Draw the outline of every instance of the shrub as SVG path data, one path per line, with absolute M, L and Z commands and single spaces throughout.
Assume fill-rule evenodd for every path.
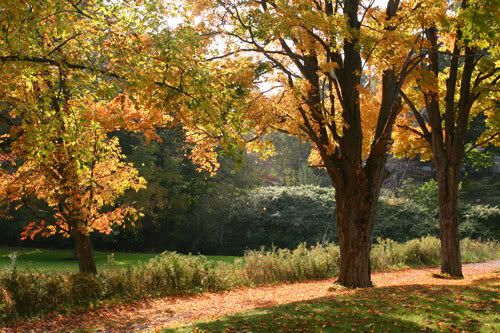
M 334 189 L 315 186 L 302 186 L 290 187 L 268 186 L 240 192 L 226 191 L 222 194 L 216 194 L 205 203 L 205 211 L 200 212 L 201 219 L 196 226 L 185 224 L 184 235 L 196 234 L 195 250 L 206 253 L 240 255 L 249 249 L 258 250 L 263 246 L 269 249 L 274 245 L 280 248 L 295 249 L 300 243 L 305 242 L 309 245 L 324 242 L 338 242 L 335 218 L 335 210 Z M 439 220 L 436 182 L 432 180 L 423 184 L 405 183 L 404 197 L 399 198 L 389 195 L 380 198 L 375 214 L 375 222 L 373 228 L 373 238 L 388 238 L 401 242 L 426 236 L 439 236 Z M 461 236 L 479 239 L 500 239 L 500 208 L 477 204 L 464 204 L 460 203 Z M 189 232 L 196 229 L 196 233 Z
M 381 271 L 406 267 L 416 267 L 436 265 L 440 262 L 440 240 L 434 237 L 427 236 L 421 238 L 408 241 L 404 243 L 398 243 L 389 239 L 384 240 L 379 238 L 377 241 L 378 243 L 373 246 L 371 254 L 371 261 L 373 270 Z
M 392 240 L 388 239 L 384 239 L 378 238 L 377 243 L 373 245 L 371 253 L 371 266 L 373 270 L 378 271 L 382 271 L 390 269 L 397 268 L 404 266 L 405 259 L 403 251 L 403 245 Z
M 67 289 L 69 289 L 71 300 L 72 305 L 84 305 L 90 303 L 94 300 L 100 299 L 104 294 L 104 283 L 100 278 L 101 276 L 94 275 L 90 274 L 78 274 L 74 274 L 68 275 L 67 284 Z M 61 286 L 61 283 L 58 285 Z
M 245 273 L 249 282 L 254 285 L 275 283 L 278 282 L 291 282 L 325 278 L 335 276 L 338 270 L 339 248 L 333 244 L 317 245 L 307 249 L 306 244 L 301 244 L 294 250 L 272 248 L 269 252 L 262 249 L 258 251 L 250 251 L 245 256 Z
M 406 197 L 409 198 L 426 209 L 430 211 L 437 210 L 438 206 L 438 201 L 439 193 L 438 186 L 437 182 L 433 179 L 431 179 L 426 182 L 422 184 L 415 184 L 410 178 L 404 182 L 403 187 L 403 192 Z
M 283 248 L 295 249 L 302 243 L 315 244 L 324 240 L 336 241 L 335 210 L 334 192 L 333 188 L 323 188 L 315 186 L 280 187 L 274 186 L 257 188 L 247 193 L 234 208 L 236 210 L 231 214 L 233 218 L 230 226 L 241 233 L 241 237 L 232 237 L 228 239 L 228 243 L 235 239 L 236 244 L 228 244 L 232 247 L 243 249 L 258 249 L 263 246 L 270 248 L 274 245 Z
M 470 263 L 479 262 L 496 259 L 500 259 L 500 243 L 496 241 L 479 241 L 466 238 L 461 241 L 461 255 L 463 262 L 468 262 Z
M 403 250 L 404 264 L 411 267 L 426 266 L 437 265 L 440 261 L 440 242 L 438 238 L 427 236 L 419 239 L 411 240 L 403 244 Z
M 205 256 L 180 255 L 176 253 L 167 252 L 162 254 L 157 257 L 152 259 L 144 267 L 137 267 L 134 269 L 135 279 L 141 281 L 140 285 L 147 290 L 138 294 L 166 295 L 199 292 L 206 290 L 215 291 L 228 289 L 238 284 L 235 271 L 238 270 L 238 266 L 225 263 L 217 263 L 210 261 Z
M 500 208 L 495 206 L 476 204 L 475 205 L 469 204 L 462 209 L 460 223 L 460 234 L 471 238 L 500 239 Z
M 407 198 L 381 197 L 376 212 L 373 234 L 375 238 L 389 238 L 398 242 L 402 242 L 430 235 L 434 236 L 438 236 L 438 222 L 436 212 L 429 211 L 424 207 L 414 201 Z
M 58 304 L 68 304 L 72 303 L 69 297 L 68 286 L 65 275 L 59 274 L 45 274 L 29 272 L 22 272 L 15 269 L 1 277 L 1 283 L 2 287 L 7 293 L 7 297 L 11 302 L 16 313 L 24 315 L 33 315 L 60 309 Z
M 5 287 L 0 287 L 0 322 L 5 321 L 11 313 L 15 313 L 16 309 L 15 308 L 15 304 L 11 298 L 11 296 Z
M 244 284 L 240 277 L 241 266 L 220 263 L 214 263 L 201 256 L 181 255 L 174 253 L 163 253 L 141 266 L 124 269 L 106 269 L 97 275 L 83 274 L 51 273 L 39 273 L 14 269 L 7 273 L 0 274 L 0 296 L 2 300 L 0 307 L 3 317 L 16 315 L 29 316 L 50 312 L 55 310 L 62 311 L 77 307 L 86 306 L 103 300 L 116 299 L 131 299 L 199 292 L 207 290 L 214 291 L 221 290 Z

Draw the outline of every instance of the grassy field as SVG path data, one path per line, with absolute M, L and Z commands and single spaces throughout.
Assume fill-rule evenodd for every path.
M 0 270 L 8 269 L 11 265 L 11 257 L 14 252 L 16 255 L 16 267 L 20 269 L 31 269 L 41 271 L 68 272 L 76 272 L 78 269 L 78 262 L 73 259 L 73 251 L 70 249 L 42 249 L 24 248 L 0 247 Z M 143 263 L 157 255 L 156 253 L 136 253 L 114 252 L 112 261 L 114 266 L 123 267 Z M 111 252 L 101 252 L 97 251 L 94 253 L 98 269 L 106 268 L 110 263 Z M 231 262 L 237 257 L 225 256 L 207 256 L 210 260 L 219 261 Z
M 432 286 L 412 285 L 366 289 L 347 294 L 318 299 L 306 302 L 294 303 L 281 306 L 255 310 L 222 318 L 216 321 L 200 323 L 176 329 L 165 329 L 163 333 L 178 332 L 342 332 L 459 332 L 500 332 L 500 306 L 497 302 L 499 279 L 479 280 L 470 286 Z

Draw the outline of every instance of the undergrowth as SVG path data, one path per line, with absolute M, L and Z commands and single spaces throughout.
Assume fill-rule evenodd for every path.
M 308 247 L 304 243 L 294 250 L 280 249 L 250 251 L 246 253 L 245 257 L 232 263 L 214 262 L 203 256 L 182 255 L 170 252 L 164 253 L 150 260 L 143 265 L 120 269 L 111 265 L 96 275 L 39 272 L 17 269 L 14 263 L 9 271 L 0 274 L 0 317 L 3 322 L 17 318 L 37 316 L 56 311 L 63 312 L 98 306 L 104 302 L 118 302 L 126 300 L 232 289 L 236 287 L 300 281 L 333 277 L 338 273 L 339 250 L 337 245 L 327 243 Z M 440 244 L 437 238 L 425 237 L 402 243 L 380 239 L 373 246 L 371 254 L 371 262 L 373 271 L 383 271 L 410 267 L 433 266 L 439 264 L 440 252 Z M 464 262 L 476 262 L 500 258 L 500 243 L 493 241 L 479 241 L 466 239 L 461 242 L 462 257 Z

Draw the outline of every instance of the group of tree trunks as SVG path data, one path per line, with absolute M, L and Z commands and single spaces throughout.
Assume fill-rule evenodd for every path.
M 491 87 L 497 83 L 497 68 L 482 70 L 474 77 L 480 58 L 486 57 L 484 51 L 463 36 L 462 25 L 456 25 L 452 50 L 445 59 L 438 51 L 444 43 L 435 20 L 424 19 L 415 26 L 408 25 L 404 34 L 417 43 L 417 47 L 406 41 L 401 41 L 384 55 L 379 57 L 381 72 L 377 78 L 366 71 L 368 61 L 378 45 L 401 29 L 400 25 L 412 21 L 407 19 L 424 8 L 434 8 L 434 1 L 423 1 L 412 5 L 401 0 L 387 0 L 385 8 L 372 11 L 373 1 L 367 8 L 358 0 L 303 1 L 296 9 L 319 13 L 312 27 L 307 15 L 297 16 L 279 1 L 264 0 L 258 1 L 210 0 L 194 7 L 208 7 L 214 31 L 206 31 L 202 36 L 224 35 L 238 41 L 231 46 L 240 49 L 229 52 L 227 57 L 246 51 L 260 56 L 285 78 L 280 83 L 285 87 L 282 96 L 298 99 L 293 108 L 296 116 L 280 116 L 269 128 L 309 139 L 335 187 L 337 229 L 339 234 L 340 258 L 339 283 L 348 287 L 371 287 L 370 254 L 374 216 L 382 185 L 387 176 L 386 161 L 392 142 L 395 125 L 405 106 L 414 114 L 417 131 L 428 144 L 435 168 L 439 191 L 440 234 L 442 247 L 441 271 L 454 277 L 462 277 L 458 213 L 458 194 L 460 167 L 464 157 L 472 107 L 481 96 L 480 84 L 487 81 Z M 60 91 L 52 93 L 54 100 L 64 99 L 66 113 L 70 110 L 71 93 L 64 83 L 68 80 L 66 70 L 80 71 L 114 79 L 125 87 L 128 74 L 132 77 L 137 69 L 132 67 L 123 75 L 97 68 L 94 64 L 72 64 L 61 51 L 73 44 L 71 39 L 78 39 L 83 33 L 76 34 L 42 57 L 7 54 L 0 57 L 0 63 L 32 63 L 58 69 Z M 83 221 L 84 228 L 67 227 L 66 234 L 73 239 L 81 273 L 97 273 L 90 234 L 94 231 L 92 221 Z M 439 89 L 420 88 L 421 79 L 416 79 L 414 88 L 404 86 L 417 68 L 431 73 L 437 86 L 439 76 L 446 75 L 444 110 L 439 95 Z M 163 89 L 191 98 L 187 104 L 193 105 L 199 102 L 182 82 L 185 72 L 181 70 L 179 87 L 169 84 L 166 77 L 161 83 L 151 76 L 146 94 Z M 137 174 L 121 161 L 120 155 L 104 156 L 114 162 L 118 171 L 128 175 L 128 182 L 123 187 L 138 190 L 144 186 Z M 119 47 L 121 38 L 132 38 L 130 45 L 140 44 L 150 51 L 156 46 L 149 36 L 125 36 L 120 32 L 115 36 Z M 109 101 L 109 108 L 130 106 L 132 118 L 136 113 L 132 102 L 125 94 Z M 266 31 L 271 24 L 273 15 L 291 27 L 266 36 Z M 364 88 L 378 99 L 371 111 L 362 101 Z M 364 128 L 363 118 L 369 112 L 375 111 L 373 134 Z M 118 210 L 103 216 L 123 221 L 131 210 Z M 226 108 L 233 108 L 223 97 L 247 89 L 248 81 L 221 97 Z M 73 5 L 79 20 L 95 19 L 77 5 Z M 104 186 L 92 186 L 88 206 L 99 211 L 103 205 L 94 207 L 93 195 Z M 34 82 L 36 97 L 40 99 L 40 91 L 53 85 L 47 82 Z M 423 103 L 415 101 L 405 89 L 419 89 Z M 462 0 L 456 10 L 468 10 L 470 0 Z M 111 207 L 122 190 L 118 189 L 107 202 Z M 365 35 L 370 23 L 379 35 Z M 95 167 L 102 157 L 89 165 L 93 181 Z M 226 78 L 223 87 L 232 87 L 234 78 Z M 215 123 L 223 125 L 228 118 L 225 110 L 220 114 L 224 119 Z M 343 18 L 335 29 L 328 26 L 339 17 Z M 203 117 L 196 115 L 189 122 L 204 121 Z M 203 89 L 208 81 L 200 85 L 200 94 L 212 91 Z M 300 124 L 287 127 L 287 118 Z M 63 165 L 74 163 L 76 170 L 81 163 L 71 160 Z M 132 49 L 131 54 L 139 54 L 143 48 Z M 220 23 L 212 14 L 221 12 Z M 375 90 L 369 86 L 371 81 L 377 81 Z M 223 130 L 215 130 L 218 141 Z M 213 113 L 207 119 L 217 118 L 219 114 Z M 175 69 L 172 81 L 179 77 Z M 133 88 L 133 92 L 140 95 L 140 89 Z M 107 132 L 100 141 L 107 142 Z M 199 77 L 194 76 L 193 81 L 199 84 Z M 373 47 L 369 41 L 378 38 Z M 171 68 L 167 58 L 164 67 Z M 266 122 L 270 122 L 269 117 L 261 117 Z M 98 117 L 92 121 L 100 125 Z M 164 50 L 153 50 L 162 55 Z M 60 52 L 60 57 L 49 57 Z M 268 124 L 257 124 L 263 129 Z M 180 121 L 188 119 L 183 114 Z M 61 211 L 71 211 L 66 206 Z M 426 9 L 418 15 L 424 16 Z M 85 192 L 78 197 L 85 198 Z

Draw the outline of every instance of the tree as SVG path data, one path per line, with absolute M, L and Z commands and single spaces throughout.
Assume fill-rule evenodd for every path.
M 213 58 L 232 58 L 248 52 L 264 71 L 263 77 L 266 83 L 257 101 L 246 115 L 265 128 L 272 128 L 309 140 L 316 151 L 311 161 L 326 168 L 335 190 L 337 219 L 341 256 L 339 283 L 351 287 L 371 287 L 370 262 L 371 235 L 375 208 L 382 183 L 387 175 L 385 168 L 387 150 L 391 143 L 392 127 L 401 108 L 399 93 L 408 75 L 417 64 L 422 55 L 411 50 L 421 42 L 419 21 L 430 20 L 444 10 L 442 4 L 436 4 L 431 1 L 410 1 L 388 0 L 385 10 L 374 6 L 374 1 L 364 3 L 358 0 L 330 1 L 299 0 L 291 1 L 261 1 L 208 0 L 196 3 L 198 12 L 207 17 L 203 23 L 211 33 L 219 35 L 225 44 L 224 54 L 219 53 Z
M 433 159 L 439 191 L 439 200 L 441 251 L 441 272 L 456 277 L 462 277 L 458 213 L 458 193 L 460 177 L 460 169 L 465 155 L 477 148 L 490 144 L 499 145 L 500 141 L 497 84 L 500 78 L 498 64 L 499 45 L 498 40 L 498 3 L 472 0 L 453 1 L 448 11 L 438 20 L 425 24 L 425 38 L 430 50 L 419 69 L 415 71 L 410 84 L 402 92 L 407 108 L 399 121 L 397 137 L 401 139 L 395 147 L 395 152 L 400 155 L 409 155 L 421 154 L 422 159 Z M 479 137 L 472 135 L 474 123 L 486 117 L 486 130 Z
M 22 239 L 31 238 L 40 233 L 44 238 L 58 233 L 74 241 L 80 272 L 89 273 L 96 273 L 90 237 L 91 232 L 99 232 L 109 234 L 115 225 L 123 225 L 127 218 L 137 218 L 138 212 L 131 206 L 124 205 L 114 206 L 118 198 L 128 189 L 140 190 L 146 184 L 133 166 L 125 162 L 117 138 L 109 138 L 92 113 L 86 109 L 87 105 L 68 101 L 72 105 L 64 107 L 68 112 L 42 110 L 38 112 L 27 112 L 22 115 L 22 125 L 12 130 L 22 132 L 17 138 L 10 153 L 13 172 L 1 172 L 0 197 L 16 205 L 30 208 L 36 220 L 26 226 L 21 235 Z M 23 162 L 15 161 L 13 157 L 20 157 Z
M 3 37 L 0 42 L 0 62 L 2 69 L 0 76 L 0 100 L 4 110 L 2 119 L 9 127 L 9 132 L 2 136 L 0 198 L 13 204 L 17 208 L 22 206 L 30 208 L 36 219 L 25 228 L 21 238 L 33 237 L 37 234 L 49 236 L 59 233 L 74 240 L 81 273 L 96 273 L 90 237 L 91 232 L 109 233 L 113 225 L 121 225 L 129 218 L 137 218 L 138 212 L 131 206 L 117 204 L 117 199 L 128 189 L 140 190 L 146 184 L 135 169 L 123 159 L 117 139 L 110 134 L 120 128 L 144 132 L 149 136 L 154 136 L 154 128 L 163 114 L 150 104 L 138 108 L 140 96 L 132 96 L 134 89 L 124 93 L 124 80 L 109 72 L 108 64 L 113 61 L 112 55 L 116 50 L 113 40 L 118 38 L 131 22 L 123 21 L 124 25 L 116 25 L 113 20 L 123 13 L 122 8 L 98 1 L 79 3 L 68 1 L 29 2 L 12 1 L 0 4 Z M 127 53 L 135 48 L 123 48 Z M 136 39 L 132 33 L 127 38 Z

